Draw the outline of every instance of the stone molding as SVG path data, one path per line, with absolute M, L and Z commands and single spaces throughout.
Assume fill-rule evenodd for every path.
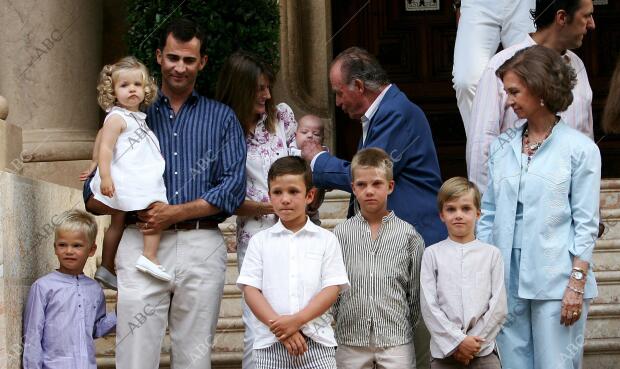
M 96 130 L 56 129 L 39 129 L 35 130 L 25 130 L 23 136 L 23 156 L 25 162 L 47 162 L 58 161 L 81 160 L 90 160 L 92 156 L 93 145 L 97 134 Z
M 22 132 L 21 128 L 6 121 L 9 109 L 7 100 L 2 96 L 0 96 L 0 170 L 3 170 L 14 173 L 21 173 L 24 165 L 23 157 L 21 157 L 22 147 Z

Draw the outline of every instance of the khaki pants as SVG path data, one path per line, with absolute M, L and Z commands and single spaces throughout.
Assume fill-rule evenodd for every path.
M 482 357 L 476 357 L 466 366 L 457 361 L 452 358 L 441 359 L 437 359 L 433 358 L 431 361 L 431 369 L 501 369 L 500 359 L 495 351 L 490 354 Z
M 223 290 L 226 265 L 226 247 L 220 230 L 163 231 L 157 257 L 173 278 L 171 282 L 163 282 L 137 270 L 135 264 L 143 249 L 143 237 L 136 228 L 130 227 L 125 230 L 117 252 L 116 263 L 118 282 L 116 369 L 157 369 L 159 365 L 161 345 L 168 326 L 171 340 L 171 367 L 183 369 L 211 369 L 211 351 Z
M 413 342 L 403 345 L 387 347 L 376 347 L 374 333 L 371 329 L 370 336 L 370 345 L 366 347 L 339 345 L 336 352 L 336 360 L 338 369 L 415 369 L 415 350 Z

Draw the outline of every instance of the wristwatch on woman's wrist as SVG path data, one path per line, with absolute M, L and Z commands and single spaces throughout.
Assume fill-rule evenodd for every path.
M 456 10 L 460 9 L 461 5 L 461 0 L 453 0 L 453 7 L 454 11 L 458 11 Z
M 580 282 L 584 280 L 585 280 L 585 275 L 582 270 L 578 269 L 573 269 L 571 272 L 570 277 L 575 280 Z

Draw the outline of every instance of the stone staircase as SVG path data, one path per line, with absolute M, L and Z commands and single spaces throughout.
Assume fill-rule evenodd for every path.
M 620 369 L 620 180 L 605 180 L 602 185 L 601 194 L 602 219 L 607 228 L 602 238 L 598 241 L 594 254 L 594 267 L 599 288 L 599 296 L 590 307 L 585 343 L 584 369 Z M 243 324 L 241 318 L 241 295 L 235 284 L 237 274 L 236 254 L 228 253 L 226 280 L 212 356 L 212 366 L 216 369 L 241 368 L 241 361 L 243 350 Z M 339 191 L 328 192 L 321 210 L 322 225 L 327 229 L 331 229 L 345 218 L 349 195 Z M 115 369 L 114 360 L 115 337 L 113 335 L 97 341 L 97 363 L 99 368 Z M 234 244 L 235 226 L 234 219 L 230 219 L 220 226 L 229 247 Z M 162 349 L 160 368 L 170 368 L 170 342 L 166 336 Z M 115 297 L 113 291 L 105 291 L 110 310 L 114 307 Z
M 620 368 L 620 180 L 604 180 L 601 187 L 601 218 L 606 227 L 604 234 L 597 242 L 593 257 L 593 265 L 598 285 L 599 295 L 594 301 L 590 308 L 586 331 L 585 344 L 584 369 L 615 369 Z
M 243 352 L 243 341 L 244 327 L 241 317 L 241 293 L 235 284 L 238 274 L 236 253 L 230 252 L 227 259 L 227 267 L 224 290 L 217 327 L 212 354 L 212 368 L 217 369 L 240 369 Z M 327 192 L 325 200 L 320 210 L 323 227 L 331 230 L 346 217 L 349 194 L 338 191 Z M 113 334 L 104 338 L 96 340 L 97 366 L 101 369 L 115 369 L 115 364 L 114 358 L 116 338 Z M 233 216 L 220 226 L 230 251 L 235 242 L 235 221 Z M 170 369 L 170 345 L 169 336 L 165 336 L 160 361 L 160 369 Z M 108 311 L 113 310 L 116 299 L 115 291 L 105 290 L 106 299 L 108 304 Z

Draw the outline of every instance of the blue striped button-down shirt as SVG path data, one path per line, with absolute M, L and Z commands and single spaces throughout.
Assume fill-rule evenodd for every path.
M 158 138 L 166 164 L 164 179 L 167 191 L 167 197 L 170 204 L 182 204 L 201 198 L 220 209 L 221 213 L 204 219 L 221 222 L 235 211 L 244 199 L 246 182 L 245 173 L 246 148 L 240 123 L 232 110 L 228 106 L 202 96 L 194 91 L 177 113 L 173 111 L 166 96 L 159 92 L 159 99 L 147 109 L 148 124 Z

